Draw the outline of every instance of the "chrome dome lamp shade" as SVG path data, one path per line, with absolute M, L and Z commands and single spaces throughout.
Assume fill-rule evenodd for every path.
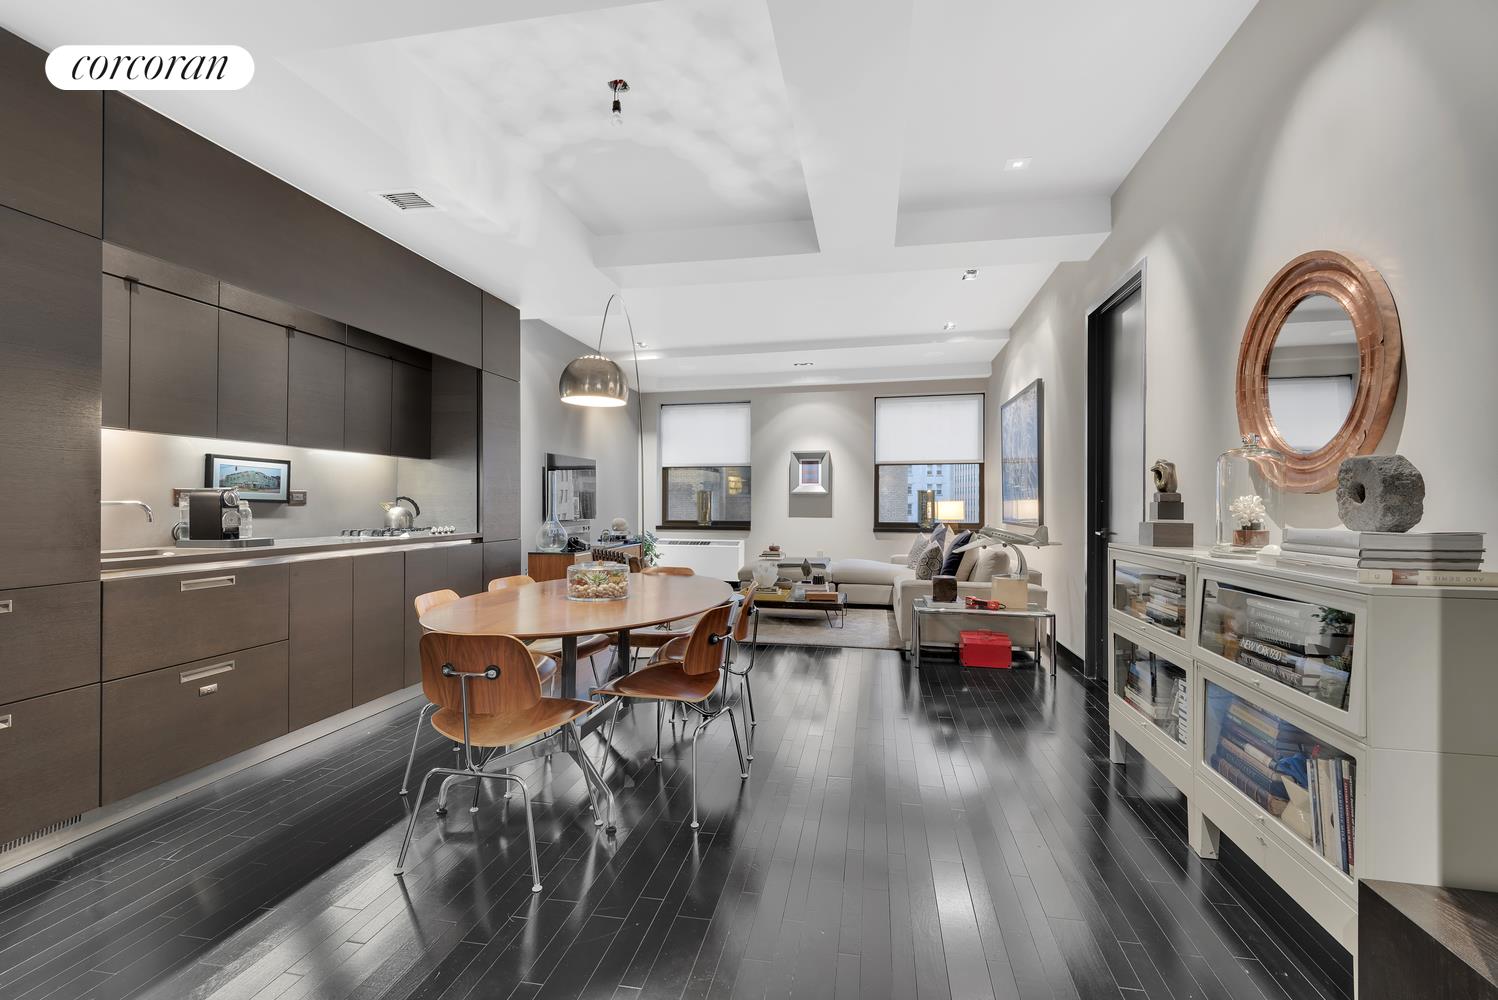
M 622 370 L 613 360 L 598 354 L 590 354 L 576 358 L 566 365 L 560 377 L 558 390 L 561 401 L 579 406 L 600 407 L 620 407 L 626 405 L 629 388 Z

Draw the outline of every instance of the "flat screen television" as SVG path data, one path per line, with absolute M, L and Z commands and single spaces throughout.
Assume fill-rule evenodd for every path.
M 543 512 L 546 517 L 555 517 L 566 526 L 586 524 L 595 518 L 597 509 L 596 464 L 592 459 L 548 453 L 543 477 Z

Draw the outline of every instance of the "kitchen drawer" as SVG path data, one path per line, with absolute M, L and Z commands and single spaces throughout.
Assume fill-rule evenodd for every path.
M 80 583 L 0 592 L 0 702 L 14 701 L 100 682 L 99 638 L 99 583 Z
M 288 733 L 288 643 L 283 641 L 103 683 L 102 689 L 101 762 L 102 801 L 107 804 Z
M 0 805 L 0 845 L 78 815 L 99 806 L 99 755 L 100 685 L 91 685 L 0 706 Z
M 108 680 L 282 640 L 288 638 L 288 566 L 280 565 L 216 569 L 208 567 L 198 572 L 107 581 L 103 584 L 102 621 L 103 651 L 103 679 Z

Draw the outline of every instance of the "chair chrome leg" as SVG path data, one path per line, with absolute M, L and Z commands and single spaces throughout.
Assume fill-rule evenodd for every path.
M 615 804 L 614 796 L 604 781 L 602 775 L 597 769 L 583 748 L 581 734 L 575 721 L 568 725 L 571 732 L 571 740 L 575 750 L 574 756 L 590 785 L 603 796 L 606 806 L 606 810 L 600 810 L 596 797 L 594 799 L 595 826 L 607 825 L 606 832 L 612 834 L 616 829 L 613 819 Z
M 617 724 L 617 719 L 623 698 L 615 698 L 605 733 L 603 750 L 604 758 L 603 765 L 600 770 L 601 780 L 606 787 L 606 777 L 608 769 L 614 750 L 613 739 Z
M 747 670 L 743 676 L 746 705 L 747 703 L 748 724 L 750 729 L 757 727 L 757 723 L 752 695 L 752 685 Z
M 424 776 L 415 801 L 412 806 L 411 814 L 398 858 L 394 873 L 398 877 L 404 873 L 404 863 L 413 835 L 416 822 L 428 782 L 434 774 L 446 773 L 446 769 L 431 769 L 425 776 Z
M 483 780 L 475 780 L 474 786 L 473 796 L 469 810 L 471 814 L 476 814 L 479 810 L 480 798 L 483 785 Z
M 746 675 L 741 678 L 742 686 L 743 702 L 747 704 L 749 721 L 746 727 L 745 735 L 747 746 L 747 760 L 751 762 L 755 759 L 754 754 L 754 730 L 752 697 L 750 693 L 749 677 Z
M 497 780 L 519 785 L 525 807 L 529 849 L 533 878 L 532 893 L 542 890 L 532 811 L 528 791 L 522 779 L 509 772 L 494 773 L 466 769 L 434 768 L 425 775 L 412 808 L 412 813 L 397 861 L 394 873 L 397 877 L 404 875 L 404 863 L 408 853 L 420 807 L 429 779 L 435 775 L 444 775 L 444 787 L 450 780 L 468 777 L 474 778 L 480 785 L 485 780 Z
M 732 706 L 723 710 L 727 717 L 732 732 L 741 769 L 741 779 L 749 778 L 749 769 L 741 742 Z
M 487 776 L 513 783 L 519 787 L 521 793 L 525 811 L 529 848 L 533 877 L 532 893 L 539 893 L 542 888 L 531 804 L 527 788 L 523 780 L 507 771 Z
M 652 758 L 653 762 L 658 763 L 662 763 L 662 728 L 664 711 L 662 701 L 656 701 L 657 728 L 655 752 Z
M 698 738 L 709 722 L 711 717 L 705 717 L 695 727 L 692 737 L 690 780 L 691 785 L 692 813 L 691 828 L 695 830 L 699 828 L 697 797 L 697 752 Z
M 413 735 L 411 749 L 408 759 L 399 794 L 403 796 L 408 795 L 408 787 L 420 736 L 422 732 L 428 715 L 436 706 L 431 703 L 426 703 L 420 710 Z

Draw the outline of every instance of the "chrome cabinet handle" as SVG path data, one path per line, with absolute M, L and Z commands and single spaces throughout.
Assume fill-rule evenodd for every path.
M 233 575 L 224 576 L 182 581 L 180 585 L 181 592 L 186 592 L 234 586 L 237 578 Z
M 212 683 L 199 688 L 198 693 L 199 697 L 203 697 L 211 695 L 218 691 L 218 683 Z
M 9 714 L 0 717 L 0 730 L 5 730 L 13 728 L 13 716 Z
M 235 660 L 230 660 L 219 663 L 181 672 L 179 683 L 185 684 L 194 682 L 209 677 L 233 671 L 236 665 Z
M 8 614 L 13 612 L 13 601 L 9 599 L 0 602 L 0 614 Z

